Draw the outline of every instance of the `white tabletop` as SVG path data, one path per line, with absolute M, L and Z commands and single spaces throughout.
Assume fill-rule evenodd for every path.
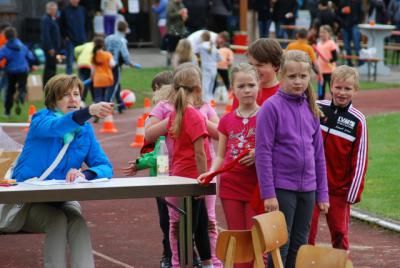
M 389 30 L 391 31 L 395 29 L 395 27 L 394 25 L 380 24 L 371 25 L 369 24 L 360 24 L 358 25 L 360 29 L 377 30 Z
M 208 187 L 198 185 L 197 180 L 182 177 L 172 176 L 167 176 L 163 177 L 144 177 L 114 178 L 106 182 L 84 183 L 78 183 L 58 185 L 44 186 L 33 185 L 21 183 L 15 186 L 5 187 L 0 187 L 0 203 L 35 202 L 49 202 L 75 200 L 100 200 L 117 199 L 140 198 L 168 196 L 193 196 L 215 194 L 215 183 L 211 183 Z

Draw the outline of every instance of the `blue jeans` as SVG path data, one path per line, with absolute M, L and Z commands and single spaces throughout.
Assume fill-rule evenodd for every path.
M 71 41 L 66 41 L 66 54 L 67 52 L 66 59 L 66 74 L 72 74 L 73 72 L 74 56 L 74 52 L 75 44 Z
M 356 55 L 359 55 L 359 52 L 361 48 L 361 35 L 358 26 L 354 26 L 350 28 L 342 28 L 341 31 L 343 37 L 344 45 L 345 50 L 347 55 L 352 55 L 352 51 L 351 42 L 352 41 Z M 351 60 L 348 60 L 348 65 L 352 66 L 352 64 Z
M 258 21 L 259 25 L 259 32 L 260 38 L 268 38 L 269 36 L 269 32 L 270 26 L 272 22 L 273 21 L 269 19 L 267 20 L 260 20 Z

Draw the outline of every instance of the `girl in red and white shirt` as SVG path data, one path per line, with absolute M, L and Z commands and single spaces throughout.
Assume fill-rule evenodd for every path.
M 240 160 L 240 164 L 228 171 L 220 175 L 219 192 L 228 227 L 231 230 L 240 230 L 251 229 L 252 223 L 252 217 L 255 216 L 255 212 L 250 203 L 255 188 L 257 184 L 257 177 L 254 165 L 255 132 L 256 122 L 256 117 L 259 107 L 256 101 L 258 93 L 258 79 L 257 70 L 249 64 L 242 63 L 232 68 L 231 77 L 231 85 L 233 92 L 239 103 L 238 108 L 224 116 L 220 121 L 218 127 L 219 135 L 219 139 L 217 156 L 209 172 L 201 175 L 198 179 L 200 180 L 223 165 L 232 161 L 239 155 L 246 150 L 250 150 L 249 154 Z

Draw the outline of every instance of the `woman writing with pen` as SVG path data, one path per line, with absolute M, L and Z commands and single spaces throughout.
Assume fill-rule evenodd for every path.
M 111 113 L 114 105 L 104 102 L 100 102 L 81 109 L 80 105 L 83 86 L 78 77 L 74 75 L 57 75 L 48 81 L 45 87 L 45 104 L 47 108 L 36 113 L 33 117 L 23 150 L 13 171 L 12 178 L 20 182 L 33 178 L 64 180 L 71 183 L 78 178 L 90 180 L 97 178 L 111 178 L 113 174 L 111 164 L 96 139 L 91 125 L 86 122 L 93 116 L 103 118 Z M 94 263 L 89 231 L 85 220 L 81 214 L 81 208 L 78 202 L 74 201 L 43 203 L 31 203 L 21 230 L 28 232 L 46 232 L 44 247 L 44 267 L 67 267 L 66 249 L 68 244 L 71 257 L 71 266 L 75 268 L 80 267 L 94 267 Z M 79 170 L 84 162 L 88 168 L 83 171 Z M 60 153 L 63 148 L 68 148 L 64 153 Z M 56 164 L 55 158 L 62 158 Z

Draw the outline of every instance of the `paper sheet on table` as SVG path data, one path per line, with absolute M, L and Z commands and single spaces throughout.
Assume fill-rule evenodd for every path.
M 102 178 L 91 180 L 87 180 L 78 178 L 72 183 L 67 182 L 64 180 L 46 180 L 42 181 L 38 180 L 27 180 L 23 182 L 23 183 L 27 184 L 43 186 L 59 185 L 63 185 L 79 183 L 91 183 L 108 181 L 110 180 L 106 178 Z
M 139 13 L 140 9 L 139 4 L 139 0 L 129 0 L 128 3 L 128 11 L 129 13 L 133 13 L 135 14 Z

